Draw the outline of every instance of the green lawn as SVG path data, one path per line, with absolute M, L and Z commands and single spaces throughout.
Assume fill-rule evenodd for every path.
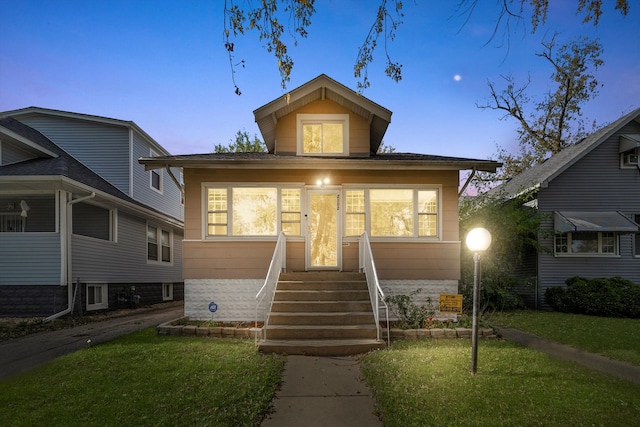
M 4 426 L 176 426 L 254 426 L 259 422 L 270 406 L 284 366 L 284 357 L 257 353 L 253 340 L 215 339 L 203 337 L 156 336 L 155 327 L 108 343 L 79 351 L 59 358 L 51 364 L 0 384 L 0 424 Z
M 0 425 L 15 426 L 47 425 L 52 426 L 256 426 L 269 409 L 283 371 L 284 357 L 257 353 L 252 340 L 159 336 L 151 329 L 61 357 L 48 365 L 0 384 Z M 542 426 L 611 426 L 640 424 L 640 385 L 599 373 L 504 340 L 480 340 L 477 375 L 470 375 L 471 340 L 467 339 L 396 341 L 390 349 L 370 353 L 361 359 L 363 373 L 374 394 L 386 426 Z M 522 312 L 492 316 L 491 323 L 515 327 L 605 354 L 630 355 L 638 361 L 638 320 L 595 318 L 555 313 Z
M 492 325 L 500 325 L 517 329 L 582 349 L 634 364 L 640 366 L 640 319 L 626 319 L 591 316 L 554 312 L 528 311 L 515 311 L 517 312 L 494 313 L 489 320 Z
M 589 370 L 573 363 L 558 360 L 536 351 L 503 340 L 481 340 L 479 344 L 478 369 L 476 376 L 470 374 L 471 345 L 469 339 L 407 341 L 394 343 L 390 349 L 369 354 L 362 359 L 362 371 L 376 399 L 386 427 L 436 426 L 606 426 L 637 425 L 640 420 L 640 385 L 635 384 Z

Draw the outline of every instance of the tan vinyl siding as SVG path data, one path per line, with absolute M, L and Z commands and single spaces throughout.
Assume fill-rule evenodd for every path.
M 320 173 L 330 174 L 332 185 L 354 184 L 377 185 L 441 185 L 442 225 L 440 242 L 378 242 L 374 240 L 372 244 L 381 279 L 430 280 L 459 280 L 459 241 L 457 191 L 458 187 L 458 171 L 378 171 L 356 170 L 325 171 L 311 170 L 244 170 L 186 169 L 184 174 L 186 185 L 184 264 L 185 279 L 226 278 L 264 278 L 275 246 L 275 237 L 271 240 L 218 240 L 202 241 L 202 183 L 213 183 L 217 182 L 238 184 L 247 183 L 297 183 L 314 184 Z M 304 270 L 304 243 L 300 241 L 289 241 L 287 245 L 287 270 L 292 271 Z M 358 271 L 358 243 L 346 240 L 343 244 L 343 271 Z
M 369 155 L 370 137 L 369 126 L 366 120 L 362 117 L 352 113 L 347 109 L 330 100 L 317 100 L 279 119 L 276 131 L 276 154 L 295 154 L 297 151 L 297 114 L 349 114 L 349 143 L 350 155 L 360 157 Z

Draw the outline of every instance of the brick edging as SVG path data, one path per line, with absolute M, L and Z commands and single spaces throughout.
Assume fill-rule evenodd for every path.
M 262 334 L 262 328 L 222 327 L 200 327 L 193 325 L 176 325 L 174 324 L 187 318 L 183 317 L 175 320 L 163 323 L 157 326 L 157 334 L 162 335 L 185 336 L 205 336 L 231 338 L 260 338 Z M 390 329 L 390 336 L 391 340 L 405 340 L 458 338 L 471 338 L 472 333 L 472 329 L 468 328 L 434 328 L 430 329 Z M 496 334 L 492 328 L 478 328 L 478 334 L 479 338 L 495 338 Z M 386 339 L 385 329 L 383 329 L 383 334 Z

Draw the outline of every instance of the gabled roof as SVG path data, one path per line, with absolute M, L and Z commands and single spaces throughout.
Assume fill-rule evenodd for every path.
M 391 169 L 402 170 L 468 170 L 473 169 L 490 172 L 494 172 L 501 164 L 496 161 L 406 153 L 392 153 L 378 154 L 374 156 L 357 158 L 296 156 L 290 155 L 278 155 L 270 153 L 262 153 L 249 152 L 245 153 L 217 153 L 151 157 L 138 159 L 140 163 L 145 165 L 147 170 L 169 167 L 230 169 L 274 169 L 283 170 L 306 169 L 328 169 L 341 170 L 354 169 L 387 170 Z
M 275 136 L 276 124 L 280 118 L 314 101 L 321 99 L 328 99 L 346 108 L 350 111 L 366 119 L 370 127 L 370 152 L 375 153 L 382 142 L 383 137 L 390 122 L 392 113 L 388 110 L 325 75 L 321 74 L 314 79 L 259 108 L 254 111 L 254 116 L 269 152 L 275 152 Z
M 38 131 L 11 117 L 0 118 L 0 134 L 6 134 L 5 129 L 16 135 L 20 136 L 19 142 L 25 139 L 30 141 L 29 146 L 39 146 L 42 152 L 51 153 L 28 160 L 3 166 L 0 166 L 0 181 L 15 181 L 25 177 L 30 182 L 32 177 L 40 177 L 44 180 L 63 177 L 88 187 L 91 191 L 95 190 L 116 198 L 131 205 L 135 205 L 165 218 L 171 218 L 171 222 L 182 224 L 180 220 L 169 216 L 130 197 L 70 155 Z
M 539 188 L 544 188 L 554 179 L 568 169 L 585 156 L 630 122 L 634 120 L 640 123 L 640 107 L 593 133 L 577 144 L 568 147 L 541 163 L 512 178 L 507 182 L 491 190 L 486 194 L 507 198 L 512 198 L 524 193 L 535 191 Z
M 64 111 L 33 106 L 25 108 L 0 112 L 0 118 L 5 117 L 12 117 L 17 119 L 41 115 L 60 117 L 77 120 L 88 121 L 107 125 L 124 127 L 136 131 L 153 147 L 155 151 L 164 155 L 171 154 L 164 148 L 133 121 L 129 121 L 93 115 Z

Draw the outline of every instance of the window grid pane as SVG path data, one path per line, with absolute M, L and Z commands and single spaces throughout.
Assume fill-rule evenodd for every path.
M 602 233 L 602 253 L 615 253 L 615 240 L 614 233 L 612 232 L 604 232 L 606 233 Z
M 346 217 L 345 232 L 347 236 L 358 236 L 364 233 L 366 224 L 365 194 L 364 190 L 353 190 L 349 191 L 346 191 Z
M 171 256 L 170 237 L 170 233 L 166 231 L 162 230 L 161 234 L 162 240 L 162 261 L 165 262 L 171 262 Z
M 281 192 L 281 230 L 287 235 L 295 235 L 297 236 L 301 235 L 301 191 L 298 189 L 283 189 Z
M 567 253 L 568 251 L 568 235 L 566 234 L 556 234 L 555 237 L 555 252 L 558 253 Z
M 207 191 L 207 225 L 207 235 L 227 235 L 228 227 L 228 213 L 227 209 L 228 205 L 228 200 L 227 189 L 223 188 L 209 188 Z
M 147 233 L 148 247 L 148 260 L 157 261 L 158 259 L 158 247 L 157 228 L 148 225 Z

